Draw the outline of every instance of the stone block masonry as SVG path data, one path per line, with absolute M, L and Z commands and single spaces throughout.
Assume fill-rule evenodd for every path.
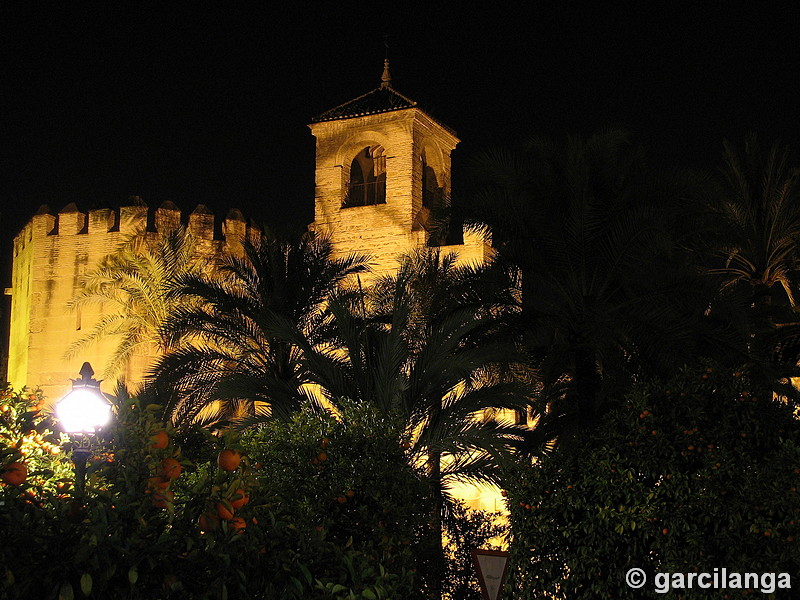
M 42 206 L 14 240 L 11 294 L 11 319 L 8 374 L 9 380 L 16 388 L 25 385 L 41 387 L 49 398 L 56 399 L 69 389 L 70 378 L 74 378 L 83 361 L 89 361 L 100 371 L 113 350 L 116 340 L 104 340 L 90 346 L 75 360 L 64 360 L 64 353 L 69 346 L 92 329 L 102 315 L 102 307 L 71 312 L 66 305 L 80 289 L 82 276 L 97 265 L 100 260 L 134 237 L 140 237 L 147 243 L 152 243 L 165 232 L 184 222 L 197 240 L 199 253 L 212 260 L 227 253 L 240 253 L 243 236 L 257 237 L 258 229 L 246 223 L 238 210 L 231 210 L 221 224 L 220 230 L 215 236 L 215 216 L 205 207 L 199 204 L 190 214 L 184 214 L 169 201 L 154 210 L 135 198 L 132 203 L 116 210 L 107 208 L 82 212 L 72 203 L 54 215 L 47 206 Z M 154 356 L 135 357 L 125 377 L 133 386 L 141 381 L 145 368 Z

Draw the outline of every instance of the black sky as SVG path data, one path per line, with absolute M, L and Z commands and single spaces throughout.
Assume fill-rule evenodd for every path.
M 384 34 L 388 34 L 394 87 L 457 131 L 462 142 L 454 155 L 455 178 L 468 167 L 469 155 L 492 144 L 513 145 L 533 135 L 587 134 L 610 125 L 624 127 L 649 148 L 653 160 L 700 167 L 717 165 L 723 137 L 737 140 L 753 129 L 769 142 L 777 138 L 800 148 L 800 15 L 763 2 L 739 9 L 734 1 L 699 7 L 675 2 L 606 3 L 595 8 L 564 0 L 533 3 L 518 11 L 511 4 L 485 3 L 482 11 L 465 11 L 463 3 L 434 3 L 375 12 L 379 4 L 306 3 L 253 9 L 237 3 L 187 3 L 151 11 L 138 4 L 73 5 L 57 10 L 2 8 L 3 79 L 2 152 L 3 184 L 1 205 L 4 246 L 43 202 L 56 211 L 71 201 L 83 208 L 120 201 L 135 193 L 156 206 L 167 199 L 190 211 L 199 201 L 220 212 L 234 205 L 259 221 L 305 223 L 313 218 L 314 141 L 306 125 L 314 115 L 378 86 L 382 67 Z

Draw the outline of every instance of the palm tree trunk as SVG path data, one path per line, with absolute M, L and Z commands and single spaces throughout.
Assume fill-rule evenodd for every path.
M 429 474 L 432 491 L 432 502 L 430 519 L 431 535 L 431 544 L 434 556 L 431 572 L 431 599 L 436 600 L 441 598 L 442 592 L 441 585 L 445 571 L 445 560 L 443 544 L 443 528 L 442 517 L 444 505 L 444 498 L 442 488 L 441 459 L 441 453 L 437 451 L 431 451 L 429 455 Z
M 575 351 L 575 387 L 580 418 L 584 422 L 588 422 L 593 418 L 597 410 L 597 398 L 600 376 L 597 369 L 596 352 L 590 347 L 578 347 Z

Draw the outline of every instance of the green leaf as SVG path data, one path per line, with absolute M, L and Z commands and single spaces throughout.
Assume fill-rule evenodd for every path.
M 303 586 L 301 582 L 295 577 L 291 576 L 291 580 L 293 584 L 298 591 L 299 595 L 303 593 Z
M 366 588 L 362 591 L 361 595 L 369 600 L 377 600 L 377 597 L 374 592 L 372 592 L 370 588 Z
M 128 572 L 128 580 L 131 585 L 135 585 L 138 579 L 138 571 L 136 566 L 135 565 L 131 567 L 130 568 Z
M 61 585 L 59 592 L 58 600 L 74 600 L 74 592 L 71 583 L 66 582 Z
M 305 565 L 301 564 L 298 564 L 299 568 L 303 574 L 309 586 L 311 586 L 313 581 L 313 578 L 309 570 L 307 569 Z
M 87 597 L 91 595 L 93 583 L 91 574 L 85 572 L 81 577 L 80 581 L 80 585 L 83 595 Z

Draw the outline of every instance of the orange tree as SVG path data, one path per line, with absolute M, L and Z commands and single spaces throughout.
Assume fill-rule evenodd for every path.
M 383 555 L 313 534 L 295 524 L 293 511 L 268 489 L 268 479 L 259 477 L 246 454 L 232 472 L 218 467 L 216 458 L 224 448 L 242 450 L 230 436 L 214 436 L 198 429 L 178 433 L 157 419 L 163 408 L 120 396 L 115 403 L 116 422 L 105 439 L 97 440 L 98 452 L 89 461 L 85 496 L 76 495 L 68 464 L 54 460 L 48 445 L 59 440 L 45 428 L 49 421 L 34 410 L 40 399 L 4 394 L 0 451 L 3 472 L 27 450 L 28 476 L 18 484 L 4 483 L 0 489 L 0 531 L 4 532 L 0 553 L 0 597 L 7 598 L 247 598 L 357 598 L 396 597 L 408 593 L 413 577 L 409 572 L 393 570 Z M 31 427 L 38 432 L 33 438 L 36 447 L 26 447 Z
M 271 504 L 285 507 L 287 515 L 303 536 L 322 544 L 352 548 L 367 559 L 364 568 L 398 574 L 407 587 L 395 587 L 408 595 L 425 588 L 426 570 L 435 551 L 430 545 L 430 523 L 431 489 L 425 478 L 407 462 L 410 444 L 405 441 L 401 420 L 375 411 L 367 405 L 344 400 L 338 404 L 342 414 L 337 419 L 330 413 L 307 406 L 288 422 L 270 421 L 244 434 L 242 442 L 252 460 L 257 463 L 258 488 L 269 493 Z M 310 567 L 315 566 L 315 560 L 309 560 Z
M 0 394 L 0 479 L 8 486 L 12 482 L 15 466 L 25 473 L 18 485 L 11 485 L 5 489 L 16 488 L 29 491 L 32 485 L 43 487 L 51 493 L 63 491 L 72 472 L 68 461 L 63 455 L 61 445 L 62 440 L 52 419 L 42 410 L 44 406 L 44 398 L 40 390 L 25 389 L 15 392 L 7 386 Z
M 742 371 L 706 367 L 682 370 L 672 381 L 639 384 L 619 407 L 606 414 L 597 428 L 584 432 L 581 441 L 558 445 L 534 464 L 521 460 L 508 473 L 507 488 L 513 530 L 514 598 L 682 598 L 688 590 L 676 589 L 657 595 L 653 584 L 655 573 L 712 572 L 724 566 L 729 572 L 800 573 L 800 494 L 800 423 L 790 402 L 774 398 L 772 390 L 760 387 Z M 625 573 L 634 566 L 645 570 L 649 584 L 639 590 L 631 590 L 625 583 Z M 690 598 L 738 598 L 743 591 L 694 588 Z

